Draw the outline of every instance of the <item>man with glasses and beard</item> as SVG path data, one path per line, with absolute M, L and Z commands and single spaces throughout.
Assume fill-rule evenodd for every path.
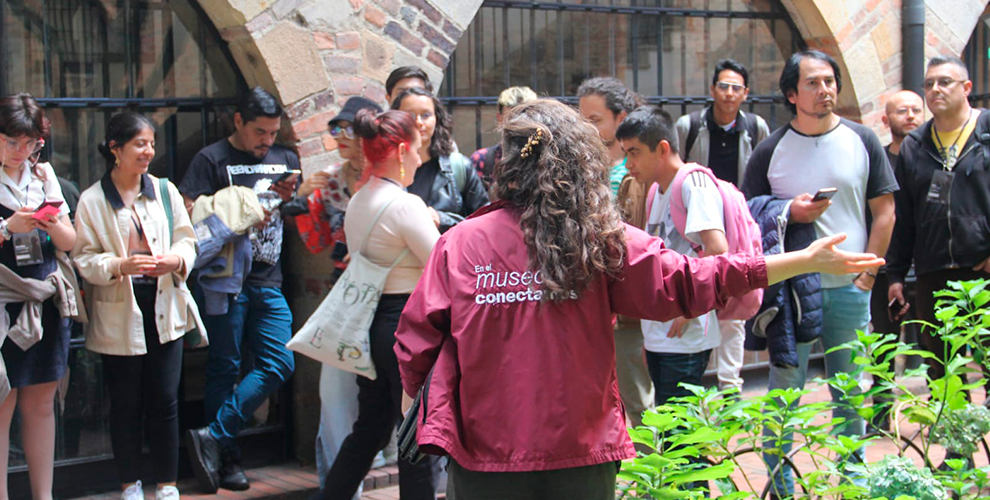
M 904 295 L 904 279 L 913 262 L 917 274 L 917 298 L 915 305 L 919 319 L 935 323 L 933 292 L 943 289 L 948 281 L 987 278 L 990 271 L 990 234 L 987 218 L 990 213 L 990 172 L 987 167 L 990 153 L 990 113 L 970 105 L 968 99 L 972 86 L 966 65 L 954 56 L 938 56 L 930 59 L 924 82 L 925 100 L 934 117 L 907 135 L 900 146 L 900 155 L 895 171 L 902 190 L 896 194 L 897 220 L 894 231 L 895 246 L 889 249 L 887 269 L 890 281 L 887 300 L 902 306 L 899 315 L 907 311 Z M 921 346 L 944 359 L 944 343 L 928 329 L 919 335 Z M 929 377 L 940 378 L 944 373 L 941 363 L 931 362 L 929 369 Z

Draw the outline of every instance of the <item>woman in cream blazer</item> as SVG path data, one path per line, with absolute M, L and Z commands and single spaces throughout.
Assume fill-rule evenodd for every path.
M 197 307 L 185 283 L 196 259 L 196 236 L 176 186 L 165 182 L 168 196 L 162 196 L 160 181 L 146 172 L 154 154 L 154 126 L 146 117 L 132 113 L 122 113 L 110 119 L 105 142 L 99 146 L 109 166 L 103 179 L 82 193 L 77 209 L 76 228 L 78 235 L 72 257 L 84 280 L 90 321 L 86 329 L 86 348 L 101 354 L 111 402 L 111 440 L 125 500 L 144 499 L 140 478 L 141 468 L 142 422 L 145 418 L 156 477 L 149 479 L 158 485 L 156 500 L 179 500 L 175 484 L 178 460 L 178 395 L 184 335 L 197 328 L 202 341 L 207 337 Z M 174 220 L 171 232 L 166 210 L 170 210 Z M 163 201 L 170 199 L 170 207 L 165 207 Z

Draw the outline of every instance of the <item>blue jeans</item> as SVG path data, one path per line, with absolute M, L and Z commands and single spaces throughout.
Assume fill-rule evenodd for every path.
M 823 289 L 823 323 L 821 340 L 825 351 L 847 342 L 857 339 L 856 330 L 865 330 L 870 320 L 870 292 L 861 290 L 853 284 L 839 288 Z M 791 388 L 803 389 L 805 385 L 809 358 L 813 343 L 797 345 L 799 366 L 784 368 L 771 365 L 768 390 Z M 836 408 L 833 413 L 833 418 L 845 418 L 847 423 L 836 429 L 836 434 L 860 437 L 865 434 L 865 422 L 852 408 Z M 825 355 L 826 376 L 831 377 L 838 373 L 852 373 L 855 367 L 852 361 L 854 354 L 848 350 L 841 350 Z M 771 492 L 778 497 L 793 495 L 794 485 L 791 468 L 784 465 L 779 473 L 774 476 Z M 763 454 L 770 472 L 778 465 L 777 455 Z M 791 436 L 786 434 L 780 447 L 784 454 L 789 454 L 792 448 Z M 830 387 L 832 401 L 840 402 L 841 394 Z M 864 452 L 861 448 L 855 453 L 859 459 L 864 459 Z M 764 444 L 768 447 L 776 447 L 776 443 L 771 440 Z
M 204 400 L 205 412 L 211 434 L 225 446 L 229 445 L 256 409 L 290 377 L 294 370 L 294 357 L 285 345 L 291 336 L 292 315 L 281 290 L 273 287 L 256 287 L 244 285 L 240 294 L 231 296 L 227 315 L 202 315 L 210 340 Z M 241 348 L 244 341 L 254 356 L 254 368 L 240 380 Z
M 692 395 L 689 391 L 677 385 L 683 383 L 695 385 L 701 385 L 702 378 L 710 359 L 712 350 L 708 349 L 698 353 L 659 353 L 646 351 L 647 367 L 655 389 L 655 405 L 664 405 L 672 398 Z

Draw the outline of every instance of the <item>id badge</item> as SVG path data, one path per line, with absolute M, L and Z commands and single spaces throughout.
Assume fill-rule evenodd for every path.
M 34 230 L 27 233 L 16 233 L 12 235 L 12 240 L 17 266 L 25 266 L 41 264 L 44 260 L 41 245 L 41 236 L 38 230 Z
M 954 175 L 952 171 L 939 170 L 934 172 L 932 178 L 929 190 L 927 194 L 927 202 L 937 204 L 947 205 Z

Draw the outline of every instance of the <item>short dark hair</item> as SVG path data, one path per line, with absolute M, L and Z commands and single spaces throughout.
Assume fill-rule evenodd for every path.
M 615 135 L 617 140 L 636 138 L 654 152 L 660 141 L 667 141 L 670 145 L 671 151 L 675 153 L 678 151 L 677 138 L 675 133 L 673 120 L 669 114 L 658 107 L 653 105 L 645 105 L 637 108 L 626 116 L 617 129 Z
M 642 98 L 637 94 L 626 87 L 622 82 L 615 78 L 609 77 L 595 77 L 586 80 L 580 85 L 577 91 L 577 95 L 579 99 L 590 95 L 597 95 L 603 97 L 606 103 L 606 106 L 615 116 L 624 111 L 628 113 L 631 112 L 644 102 Z
M 970 77 L 968 68 L 964 62 L 958 57 L 951 55 L 938 55 L 931 58 L 926 69 L 930 69 L 933 67 L 948 64 L 953 64 L 963 69 L 966 80 Z
M 740 63 L 732 59 L 722 59 L 716 63 L 712 79 L 712 85 L 715 86 L 718 82 L 719 76 L 722 71 L 730 70 L 741 75 L 744 81 L 744 85 L 748 88 L 748 78 L 749 80 L 748 70 Z
M 452 125 L 452 118 L 448 111 L 434 94 L 427 90 L 417 87 L 412 87 L 404 90 L 397 95 L 391 104 L 391 109 L 396 110 L 400 110 L 402 101 L 408 96 L 413 95 L 427 97 L 432 100 L 436 117 L 436 124 L 429 149 L 430 158 L 439 158 L 444 156 L 448 156 L 453 152 Z
M 426 88 L 429 92 L 433 92 L 432 84 L 428 76 L 424 70 L 416 66 L 402 66 L 392 71 L 386 81 L 385 86 L 387 95 L 391 95 L 394 88 L 399 81 L 408 78 L 418 78 L 424 81 Z
M 806 58 L 815 59 L 829 63 L 833 70 L 837 89 L 837 92 L 841 92 L 842 84 L 841 72 L 838 64 L 832 57 L 825 53 L 817 50 L 803 50 L 792 55 L 785 64 L 779 80 L 779 89 L 785 98 L 784 101 L 785 107 L 793 114 L 797 113 L 796 106 L 787 99 L 788 92 L 792 91 L 797 92 L 797 86 L 800 80 L 800 62 Z
M 239 113 L 244 123 L 248 123 L 254 120 L 260 116 L 270 118 L 280 118 L 283 113 L 283 109 L 281 105 L 275 97 L 260 86 L 256 86 L 246 93 L 239 101 L 237 107 L 237 113 Z

